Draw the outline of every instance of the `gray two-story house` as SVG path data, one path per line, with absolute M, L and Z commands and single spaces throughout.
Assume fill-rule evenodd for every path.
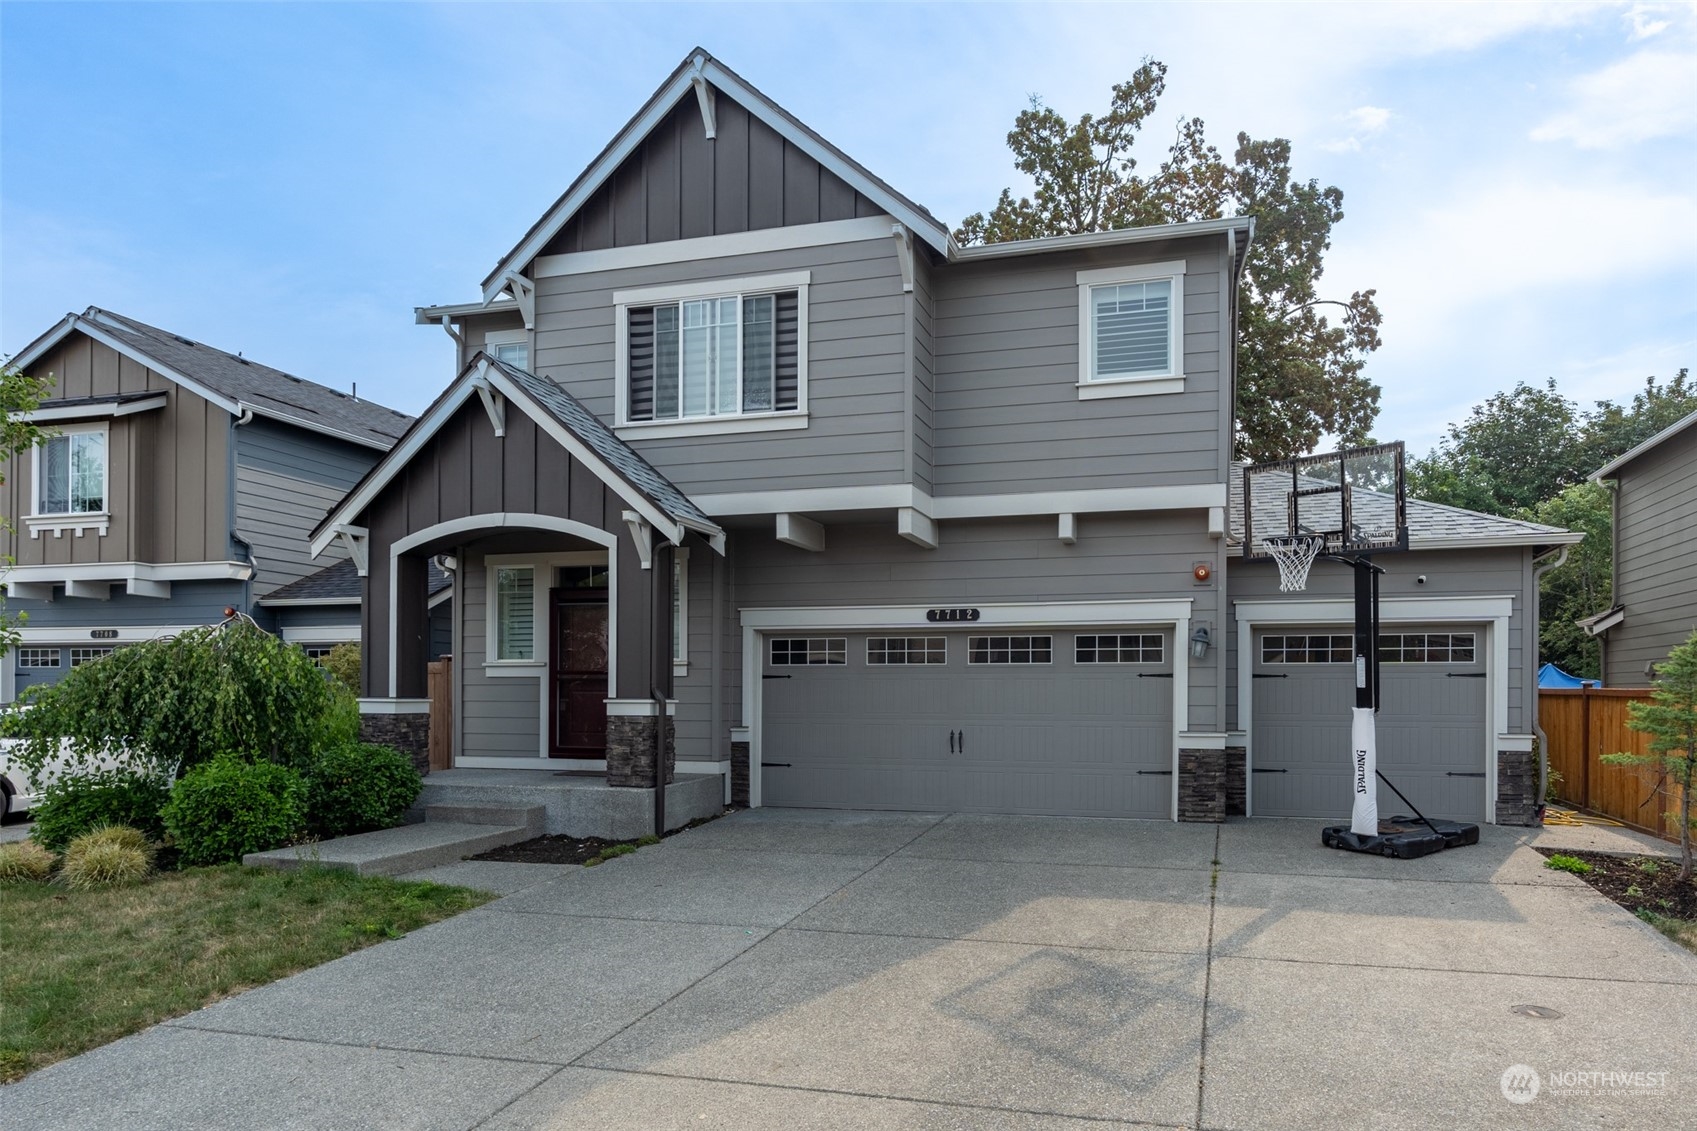
M 1649 687 L 1670 650 L 1697 632 L 1697 559 L 1691 551 L 1697 540 L 1697 413 L 1692 413 L 1594 472 L 1589 478 L 1610 485 L 1613 505 L 1613 606 L 1579 623 L 1601 643 L 1601 678 L 1608 687 Z
M 938 219 L 854 161 L 706 53 L 695 51 L 482 282 L 479 299 L 417 312 L 455 339 L 459 371 L 443 393 L 315 532 L 315 550 L 346 549 L 364 577 L 365 704 L 395 736 L 423 734 L 431 560 L 454 573 L 455 767 L 604 774 L 615 786 L 652 786 L 656 749 L 683 774 L 722 779 L 724 800 L 746 804 L 1217 819 L 1229 812 L 1347 815 L 1348 666 L 1328 646 L 1350 623 L 1347 583 L 1318 569 L 1310 594 L 1280 595 L 1272 567 L 1242 564 L 1231 510 L 1235 314 L 1253 223 L 1235 218 L 964 248 Z M 1390 677 L 1382 756 L 1411 796 L 1457 818 L 1527 820 L 1536 616 L 1529 604 L 1534 556 L 1573 538 L 1554 529 L 1439 508 L 1410 507 L 1414 549 L 1388 579 L 1385 623 L 1405 678 Z
M 337 563 L 338 551 L 314 561 L 308 533 L 413 422 L 411 416 L 94 306 L 67 317 L 18 353 L 11 364 L 50 381 L 50 394 L 30 416 L 48 431 L 45 441 L 7 466 L 0 504 L 8 521 L 4 550 L 13 563 L 4 575 L 9 608 L 28 614 L 19 646 L 0 659 L 0 701 L 9 702 L 30 685 L 55 682 L 72 668 L 124 645 L 222 621 L 226 608 L 246 614 L 316 655 L 359 636 L 357 575 Z M 437 573 L 437 594 L 445 593 L 446 576 Z

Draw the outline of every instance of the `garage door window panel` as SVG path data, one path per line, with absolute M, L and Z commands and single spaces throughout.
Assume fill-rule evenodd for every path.
M 1052 660 L 1052 636 L 969 636 L 969 664 L 1050 664 Z
M 1160 664 L 1164 662 L 1164 638 L 1158 634 L 1078 635 L 1075 640 L 1075 662 L 1079 664 Z
M 1418 633 L 1384 634 L 1379 637 L 1380 658 L 1382 663 L 1427 664 L 1473 664 L 1477 659 L 1476 633 Z
M 947 662 L 946 637 L 869 637 L 867 641 L 867 662 L 869 666 L 924 664 L 929 665 L 941 665 Z
M 1262 641 L 1262 663 L 1267 664 L 1311 664 L 1350 663 L 1353 659 L 1353 637 L 1345 634 L 1286 634 L 1263 636 Z
M 774 638 L 771 643 L 771 664 L 776 667 L 787 666 L 841 666 L 846 664 L 847 642 L 845 637 L 826 638 Z

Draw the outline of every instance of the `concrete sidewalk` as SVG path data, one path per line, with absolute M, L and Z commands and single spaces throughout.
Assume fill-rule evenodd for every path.
M 1697 961 L 1571 877 L 1543 869 L 1531 842 L 1639 851 L 1643 843 L 1611 830 L 1485 830 L 1483 844 L 1411 863 L 1321 849 L 1317 822 L 1255 821 L 1216 826 L 1090 820 L 764 810 L 734 815 L 599 867 L 490 879 L 514 893 L 496 903 L 200 1011 L 38 1073 L 0 1092 L 0 1120 L 9 1128 L 672 1128 L 1080 1128 L 1110 1124 L 1203 1128 L 1528 1128 L 1682 1126 L 1697 1081 L 1682 1050 L 1697 1044 Z M 1564 1094 L 1562 1072 L 1668 1072 L 1665 1087 L 1628 1086 L 1611 1095 Z M 1525 1105 L 1504 1099 L 1503 1072 L 1520 1063 L 1541 1073 L 1542 1093 Z M 1513 1011 L 1538 1004 L 1562 1015 L 1548 1020 Z

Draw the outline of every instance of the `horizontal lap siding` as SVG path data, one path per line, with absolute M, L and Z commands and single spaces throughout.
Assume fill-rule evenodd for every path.
M 1526 554 L 1524 549 L 1508 548 L 1467 551 L 1432 551 L 1379 555 L 1374 561 L 1388 571 L 1381 579 L 1381 600 L 1397 597 L 1441 598 L 1448 596 L 1512 596 L 1514 600 L 1509 625 L 1508 719 L 1511 732 L 1523 732 L 1532 722 L 1525 713 L 1528 680 L 1527 655 Z M 1317 562 L 1310 573 L 1306 591 L 1288 594 L 1280 593 L 1278 569 L 1273 563 L 1242 562 L 1235 547 L 1229 565 L 1228 587 L 1232 601 L 1340 599 L 1353 597 L 1353 571 L 1339 563 Z M 1228 661 L 1228 719 L 1237 719 L 1236 730 L 1248 721 L 1238 718 L 1236 613 L 1231 611 L 1224 635 Z M 1435 611 L 1432 623 L 1454 623 L 1456 618 Z M 1422 574 L 1428 579 L 1424 586 L 1415 580 Z M 1478 646 L 1486 647 L 1482 628 Z
M 18 518 L 33 511 L 32 459 L 28 452 L 5 465 L 0 497 L 17 530 L 0 534 L 0 544 L 23 566 L 135 561 L 162 563 L 226 560 L 231 556 L 228 511 L 230 472 L 227 457 L 231 418 L 227 413 L 150 369 L 81 334 L 74 333 L 30 369 L 33 374 L 51 377 L 52 400 L 160 391 L 167 395 L 166 407 L 108 421 L 109 533 L 32 537 Z
M 684 491 L 698 494 L 809 487 L 835 487 L 896 482 L 902 478 L 904 443 L 905 305 L 893 241 L 872 241 L 542 279 L 538 281 L 535 370 L 563 385 L 606 421 L 614 419 L 614 291 L 638 287 L 806 270 L 811 273 L 808 318 L 808 427 L 804 430 L 647 440 L 634 433 L 625 438 Z
M 487 656 L 485 620 L 488 609 L 486 568 L 482 554 L 467 557 L 459 574 L 463 588 L 460 654 L 457 658 L 463 689 L 458 722 L 462 744 L 460 756 L 537 758 L 541 749 L 540 695 L 543 681 L 534 677 L 489 678 L 484 667 Z M 546 600 L 546 586 L 539 585 L 537 600 Z
M 934 488 L 933 468 L 934 460 L 936 412 L 935 353 L 935 301 L 931 268 L 924 250 L 916 246 L 914 253 L 913 400 L 913 481 L 922 490 L 929 492 Z
M 1616 499 L 1616 569 L 1614 602 L 1626 606 L 1625 621 L 1607 633 L 1605 683 L 1611 687 L 1649 687 L 1647 665 L 1664 661 L 1669 651 L 1697 630 L 1697 557 L 1691 552 L 1697 524 L 1697 429 L 1687 429 L 1626 466 L 1619 475 Z
M 1189 577 L 1192 562 L 1213 558 L 1213 545 L 1200 512 L 1173 512 L 1143 515 L 1079 515 L 1077 544 L 1060 543 L 1053 518 L 950 522 L 942 528 L 942 541 L 937 550 L 923 550 L 899 538 L 890 525 L 827 527 L 827 551 L 817 554 L 779 544 L 768 536 L 732 536 L 733 601 L 737 608 L 869 605 L 969 606 L 982 603 L 1162 599 L 1192 599 L 1192 619 L 1221 623 L 1216 586 L 1195 586 Z M 1215 727 L 1216 664 L 1204 663 L 1190 665 L 1192 728 Z M 740 679 L 740 653 L 728 660 L 727 679 Z
M 1123 251 L 1110 260 L 1102 252 L 1036 257 L 950 267 L 935 278 L 935 380 L 934 477 L 938 495 L 1219 482 L 1221 460 L 1220 397 L 1227 364 L 1221 300 L 1223 257 L 1213 243 L 1199 250 L 1193 242 L 1188 250 L 1168 244 L 1140 250 L 1139 262 L 1184 259 L 1183 393 L 1083 400 L 1078 399 L 1080 325 L 1077 271 L 1126 263 Z
M 677 755 L 680 760 L 718 760 L 720 743 L 712 733 L 713 601 L 713 549 L 704 545 L 696 545 L 690 551 L 687 576 L 688 594 L 687 649 L 688 669 L 686 674 L 674 675 L 673 694 L 677 703 L 675 719 Z
M 258 568 L 254 589 L 256 597 L 333 563 L 346 555 L 339 543 L 315 560 L 308 545 L 311 532 L 376 461 L 379 453 L 273 422 L 256 420 L 236 430 L 236 531 L 252 548 Z

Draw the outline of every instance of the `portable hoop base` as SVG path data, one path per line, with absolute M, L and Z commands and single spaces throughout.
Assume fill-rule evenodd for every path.
M 1419 858 L 1450 848 L 1478 844 L 1480 832 L 1479 825 L 1441 820 L 1427 820 L 1398 815 L 1379 822 L 1379 833 L 1371 835 L 1357 834 L 1348 825 L 1329 826 L 1322 829 L 1322 844 L 1327 847 L 1405 859 Z

